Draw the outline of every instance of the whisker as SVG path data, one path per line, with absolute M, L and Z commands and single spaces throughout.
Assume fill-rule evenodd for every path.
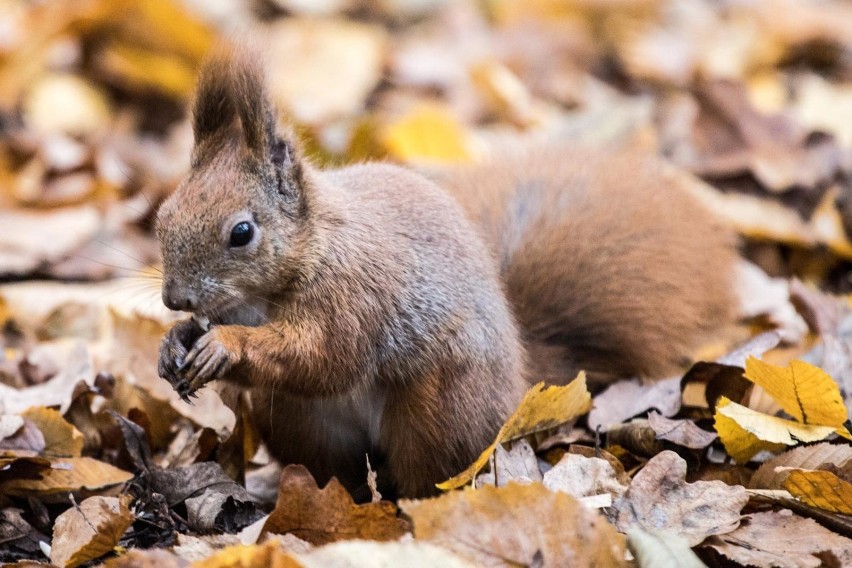
M 124 251 L 106 243 L 98 239 L 92 239 L 96 242 L 106 247 L 116 251 L 141 264 L 163 275 L 162 271 L 156 267 L 145 262 L 140 259 L 133 256 Z

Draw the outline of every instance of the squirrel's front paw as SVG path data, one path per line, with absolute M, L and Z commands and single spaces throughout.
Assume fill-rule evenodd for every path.
M 180 370 L 182 378 L 188 382 L 187 394 L 191 394 L 208 382 L 223 377 L 239 360 L 238 347 L 227 332 L 215 326 L 197 340 L 186 356 Z
M 187 383 L 180 375 L 180 370 L 191 346 L 204 332 L 192 318 L 178 322 L 170 329 L 161 342 L 159 350 L 158 371 L 159 376 L 169 382 L 179 392 Z

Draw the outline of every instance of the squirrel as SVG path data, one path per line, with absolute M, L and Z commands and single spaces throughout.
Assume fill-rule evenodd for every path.
M 163 300 L 167 307 L 194 314 L 171 328 L 160 346 L 159 373 L 184 396 L 217 379 L 248 390 L 258 428 L 272 455 L 282 463 L 304 463 L 321 484 L 335 476 L 354 494 L 365 489 L 367 454 L 393 496 L 420 497 L 436 493 L 436 484 L 463 470 L 488 446 L 531 382 L 567 383 L 582 368 L 603 380 L 634 374 L 657 378 L 679 366 L 707 331 L 731 318 L 735 238 L 692 198 L 665 185 L 659 164 L 642 157 L 575 153 L 563 146 L 516 153 L 483 164 L 446 171 L 438 183 L 410 169 L 385 163 L 367 163 L 329 170 L 316 169 L 302 154 L 291 131 L 278 124 L 258 59 L 242 51 L 220 50 L 202 65 L 193 107 L 194 146 L 189 174 L 159 209 L 155 226 L 163 257 Z M 196 322 L 200 316 L 209 318 L 209 331 Z

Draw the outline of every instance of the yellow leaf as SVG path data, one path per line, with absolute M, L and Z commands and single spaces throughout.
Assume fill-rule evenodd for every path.
M 109 73 L 121 78 L 124 83 L 141 90 L 152 89 L 177 98 L 186 97 L 192 91 L 195 80 L 195 71 L 191 64 L 174 55 L 154 52 L 131 44 L 116 42 L 106 48 L 102 54 L 102 64 Z
M 828 471 L 795 469 L 790 471 L 784 483 L 784 488 L 800 500 L 809 505 L 819 509 L 848 515 L 852 515 L 852 484 L 840 478 Z
M 261 545 L 237 545 L 228 547 L 207 558 L 195 562 L 190 566 L 194 568 L 299 568 L 304 565 L 284 552 L 276 540 L 272 539 Z
M 831 426 L 805 424 L 768 415 L 753 410 L 722 397 L 719 402 L 715 416 L 715 427 L 727 452 L 739 463 L 745 462 L 761 450 L 776 452 L 783 450 L 785 446 L 793 446 L 800 442 L 812 442 L 822 440 L 837 431 Z
M 826 373 L 819 368 L 802 361 L 794 360 L 786 368 L 765 363 L 751 356 L 746 363 L 745 377 L 763 388 L 789 414 L 801 423 L 841 428 L 848 417 L 847 410 L 843 402 L 838 384 Z
M 495 440 L 470 467 L 454 477 L 436 486 L 443 490 L 449 490 L 461 487 L 473 480 L 478 472 L 485 466 L 498 444 L 522 437 L 535 432 L 552 428 L 585 414 L 591 407 L 591 397 L 586 386 L 585 372 L 580 372 L 573 382 L 565 386 L 546 386 L 542 383 L 538 383 L 529 390 L 512 416 L 508 419 L 500 430 Z
M 436 104 L 426 104 L 416 108 L 397 121 L 384 127 L 379 135 L 390 156 L 403 161 L 448 163 L 469 161 L 471 157 L 470 144 L 467 134 L 463 128 L 452 116 L 447 109 Z
M 43 407 L 33 407 L 23 412 L 22 416 L 34 423 L 41 432 L 45 441 L 44 455 L 79 457 L 82 451 L 84 440 L 82 433 L 64 419 L 59 411 Z

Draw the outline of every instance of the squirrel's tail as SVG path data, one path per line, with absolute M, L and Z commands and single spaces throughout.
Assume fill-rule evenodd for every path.
M 499 264 L 506 290 L 527 343 L 531 381 L 565 382 L 582 369 L 598 380 L 638 375 L 657 379 L 674 372 L 686 363 L 707 334 L 734 319 L 733 277 L 737 243 L 732 232 L 715 220 L 704 207 L 673 180 L 663 164 L 649 156 L 630 153 L 615 155 L 558 147 L 538 147 L 495 159 L 484 165 L 457 170 L 443 179 L 445 186 L 454 193 L 481 230 Z

